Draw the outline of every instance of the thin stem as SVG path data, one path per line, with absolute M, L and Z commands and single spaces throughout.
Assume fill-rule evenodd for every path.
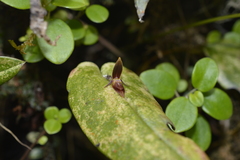
M 166 35 L 171 34 L 178 31 L 183 30 L 194 27 L 210 23 L 223 20 L 228 19 L 236 18 L 240 17 L 240 13 L 236 14 L 233 14 L 225 16 L 221 16 L 208 19 L 207 19 L 197 22 L 187 25 L 175 28 L 166 32 L 161 33 L 155 36 L 156 37 L 161 37 Z
M 31 150 L 31 148 L 25 144 L 21 142 L 13 132 L 7 128 L 1 123 L 0 122 L 0 126 L 6 131 L 12 135 L 18 143 L 27 148 L 30 150 Z

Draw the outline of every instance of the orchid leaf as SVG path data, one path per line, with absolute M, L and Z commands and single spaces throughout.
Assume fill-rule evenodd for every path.
M 121 76 L 122 81 L 124 82 L 125 94 L 124 98 L 119 95 L 113 88 L 111 85 L 104 87 L 110 82 L 102 76 L 105 75 L 111 75 L 115 63 L 107 63 L 102 66 L 101 71 L 99 70 L 98 66 L 90 62 L 84 62 L 79 64 L 76 68 L 72 70 L 68 78 L 67 85 L 67 89 L 69 93 L 69 103 L 73 113 L 79 125 L 93 144 L 98 146 L 98 149 L 104 154 L 111 159 L 136 159 L 140 160 L 153 159 L 158 159 L 199 160 L 208 159 L 205 153 L 191 140 L 175 133 L 168 128 L 169 125 L 173 128 L 172 122 L 168 119 L 155 99 L 147 90 L 137 75 L 124 67 Z

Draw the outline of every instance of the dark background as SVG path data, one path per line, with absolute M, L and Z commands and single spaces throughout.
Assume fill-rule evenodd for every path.
M 82 20 L 96 27 L 102 37 L 115 46 L 121 52 L 112 52 L 106 44 L 100 39 L 96 44 L 89 46 L 76 46 L 70 58 L 64 63 L 60 65 L 55 65 L 46 60 L 34 64 L 26 63 L 20 72 L 11 82 L 15 85 L 6 84 L 0 87 L 0 121 L 14 133 L 18 136 L 20 140 L 29 145 L 31 144 L 26 140 L 26 134 L 32 131 L 40 131 L 44 122 L 43 111 L 45 106 L 52 105 L 62 108 L 69 107 L 67 99 L 66 83 L 68 75 L 72 69 L 76 67 L 80 62 L 87 61 L 95 62 L 99 66 L 110 61 L 115 62 L 120 55 L 123 60 L 124 66 L 139 74 L 143 71 L 154 67 L 161 62 L 170 62 L 174 64 L 180 72 L 182 78 L 189 80 L 190 76 L 188 70 L 188 68 L 194 65 L 197 60 L 205 56 L 202 49 L 205 43 L 207 33 L 212 30 L 217 29 L 222 33 L 229 31 L 236 19 L 232 19 L 169 33 L 167 31 L 203 20 L 215 17 L 239 12 L 239 8 L 233 6 L 229 6 L 229 1 L 225 0 L 150 0 L 144 18 L 145 23 L 139 23 L 134 5 L 134 1 L 124 0 L 119 1 L 105 0 L 96 0 L 90 2 L 104 5 L 109 9 L 110 15 L 109 19 L 105 22 L 101 24 L 96 24 L 88 20 L 85 16 L 81 17 Z M 47 159 L 77 160 L 82 159 L 107 159 L 89 141 L 79 127 L 73 117 L 70 122 L 63 125 L 63 129 L 56 135 L 49 136 L 49 142 L 43 148 Z M 212 133 L 212 143 L 207 152 L 211 159 L 226 160 L 236 160 L 240 159 L 239 124 L 239 93 L 234 90 L 226 90 L 233 102 L 234 108 L 234 115 L 228 120 L 219 122 L 205 115 L 211 125 Z M 18 38 L 26 34 L 26 30 L 29 26 L 29 10 L 19 10 L 6 5 L 0 2 L 0 55 L 15 57 L 21 59 L 22 57 L 20 53 L 10 46 L 8 40 L 13 40 L 20 45 Z M 16 142 L 14 138 L 4 130 L 0 129 L 0 159 L 9 160 L 21 159 L 26 149 Z M 164 109 L 169 102 L 157 99 Z M 73 17 L 77 15 L 76 11 L 66 9 Z M 36 106 L 32 106 L 30 101 L 34 101 Z

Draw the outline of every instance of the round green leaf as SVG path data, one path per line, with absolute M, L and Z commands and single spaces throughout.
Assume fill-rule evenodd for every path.
M 67 22 L 69 23 L 68 24 L 71 29 L 74 39 L 74 40 L 78 40 L 83 38 L 85 36 L 86 30 L 82 23 L 80 21 L 76 20 L 71 20 Z
M 101 23 L 107 20 L 107 19 L 109 15 L 109 14 L 108 10 L 104 7 L 100 5 L 92 5 L 86 9 L 86 14 L 88 18 L 92 21 L 96 23 Z
M 206 93 L 204 93 L 204 102 L 203 107 L 202 107 L 205 112 L 214 118 L 218 120 L 222 120 L 230 118 L 232 114 L 233 110 L 233 108 L 231 100 L 227 94 L 223 91 L 217 88 L 214 88 L 214 89 Z
M 98 32 L 95 27 L 94 27 L 90 25 L 89 25 L 87 26 L 86 27 L 85 36 L 83 40 L 83 44 L 86 45 L 91 45 L 97 42 L 98 38 Z
M 213 60 L 210 58 L 201 58 L 195 65 L 192 74 L 192 82 L 193 86 L 199 90 L 200 91 L 205 92 L 211 90 L 215 85 L 217 81 L 218 75 L 218 67 L 214 60 Z
M 58 108 L 54 106 L 49 106 L 51 107 L 46 108 L 44 112 L 44 115 L 46 119 L 57 119 L 58 118 L 59 110 Z
M 27 54 L 22 54 L 23 57 L 25 61 L 29 62 L 30 63 L 35 63 L 41 61 L 43 58 L 44 60 L 44 57 L 39 47 L 36 39 L 34 39 L 32 43 L 35 45 L 33 46 L 26 46 L 25 50 L 23 51 Z
M 173 97 L 175 93 L 175 91 L 177 87 L 177 83 L 175 79 L 170 74 L 166 72 L 161 70 L 151 69 L 152 70 L 148 70 L 141 73 L 140 78 L 147 87 L 149 89 L 150 93 L 157 97 L 161 99 L 169 99 Z
M 180 77 L 179 73 L 176 67 L 170 63 L 164 62 L 166 63 L 162 63 L 156 66 L 156 69 L 158 69 L 166 72 L 173 76 L 177 82 L 179 81 Z
M 45 131 L 49 134 L 53 134 L 57 133 L 61 130 L 62 126 L 62 125 L 58 120 L 54 119 L 49 119 L 44 122 L 44 127 Z
M 71 30 L 67 24 L 61 20 L 57 19 L 53 19 L 48 22 L 47 35 L 53 42 L 57 37 L 61 36 L 60 37 L 57 41 L 56 46 L 49 45 L 43 38 L 37 38 L 39 46 L 42 52 L 46 59 L 55 64 L 60 64 L 65 62 L 69 57 L 72 53 L 74 47 L 74 43 L 73 36 Z
M 21 68 L 25 63 L 24 61 L 9 57 L 1 56 L 0 57 L 0 85 L 9 80 L 17 74 Z
M 61 123 L 66 123 L 70 120 L 72 115 L 70 111 L 68 110 L 70 109 L 64 108 L 60 110 L 59 113 L 58 118 Z
M 180 79 L 178 83 L 177 90 L 177 91 L 181 93 L 182 92 L 183 92 L 187 89 L 188 85 L 188 82 L 184 79 Z
M 178 97 L 171 101 L 169 105 L 167 106 L 166 110 L 166 114 L 172 121 L 175 127 L 175 132 L 177 132 L 177 133 L 185 131 L 189 129 L 193 126 L 196 121 L 198 113 L 197 112 L 197 107 L 196 107 L 192 104 L 190 102 L 187 98 L 183 97 Z
M 85 7 L 89 5 L 89 0 L 54 0 L 52 1 L 53 5 L 55 5 L 61 7 L 69 8 L 74 9 L 84 8 Z
M 205 118 L 200 115 L 199 115 L 195 124 L 191 129 L 185 132 L 185 135 L 190 138 L 197 144 L 201 147 L 200 148 L 204 150 L 205 151 L 209 146 L 211 142 L 211 132 L 209 124 Z
M 39 144 L 42 145 L 46 144 L 48 140 L 48 137 L 44 135 L 45 136 L 40 137 L 38 141 Z
M 221 33 L 219 31 L 215 30 L 210 32 L 209 32 L 206 39 L 207 43 L 215 43 L 220 41 L 221 39 Z
M 44 156 L 44 152 L 42 148 L 40 147 L 34 147 L 30 152 L 28 156 L 29 159 L 31 160 L 42 159 Z
M 240 44 L 240 34 L 235 32 L 229 32 L 225 34 L 223 38 L 223 43 L 231 45 L 239 46 Z
M 30 1 L 28 0 L 1 0 L 2 2 L 12 7 L 19 9 L 29 9 L 30 7 Z
M 234 24 L 232 31 L 236 33 L 240 34 L 240 20 L 237 20 Z
M 203 105 L 204 101 L 204 97 L 201 91 L 196 91 L 194 92 L 189 94 L 189 100 L 194 106 L 199 107 Z

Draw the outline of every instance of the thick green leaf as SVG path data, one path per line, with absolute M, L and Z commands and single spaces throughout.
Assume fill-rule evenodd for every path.
M 139 160 L 154 159 L 170 160 L 168 159 L 187 160 L 208 159 L 204 153 L 190 140 L 170 131 L 166 125 L 172 122 L 166 117 L 161 108 L 142 83 L 137 75 L 124 67 L 121 77 L 125 84 L 125 98 L 121 97 L 111 86 L 104 87 L 109 82 L 102 75 L 111 75 L 115 63 L 107 63 L 102 66 L 101 73 L 96 65 L 90 62 L 82 62 L 70 74 L 67 83 L 67 89 L 69 93 L 69 104 L 76 119 L 82 129 L 94 145 L 99 146 L 98 149 L 111 159 L 119 160 L 126 159 L 137 159 Z
M 30 7 L 30 1 L 28 0 L 1 0 L 2 2 L 12 7 L 19 9 L 29 9 Z
M 232 31 L 236 33 L 240 34 L 240 20 L 237 20 L 234 24 Z
M 83 38 L 85 36 L 86 30 L 86 29 L 80 21 L 76 20 L 69 20 L 71 21 L 67 21 L 69 22 L 67 23 L 71 29 L 74 39 L 74 40 L 78 40 Z
M 140 78 L 147 87 L 149 89 L 150 93 L 157 97 L 161 99 L 169 99 L 173 97 L 177 88 L 177 83 L 173 76 L 166 72 L 161 70 L 155 69 L 150 69 L 152 70 L 148 70 L 141 73 Z
M 10 57 L 0 56 L 0 85 L 14 77 L 19 71 L 21 67 L 25 64 L 25 62 L 18 59 L 12 58 Z
M 68 110 L 70 109 L 64 108 L 60 110 L 58 116 L 58 120 L 62 123 L 66 123 L 70 120 L 72 115 L 70 111 Z
M 45 131 L 49 134 L 53 134 L 57 133 L 61 130 L 62 126 L 62 125 L 58 120 L 54 119 L 49 119 L 44 122 L 44 127 Z
M 185 135 L 190 138 L 194 140 L 193 141 L 199 145 L 201 149 L 206 150 L 209 146 L 211 142 L 211 132 L 209 124 L 205 118 L 203 116 L 199 115 L 195 124 L 191 129 L 185 132 Z
M 35 45 L 33 46 L 29 46 L 27 45 L 24 51 L 27 54 L 22 54 L 23 57 L 25 61 L 29 62 L 30 63 L 35 63 L 41 61 L 43 58 L 44 60 L 44 57 L 39 47 L 36 39 L 34 39 L 32 43 Z
M 194 106 L 199 107 L 203 105 L 204 101 L 204 97 L 201 91 L 196 91 L 194 92 L 189 94 L 189 100 Z
M 173 76 L 177 82 L 179 81 L 180 77 L 179 73 L 176 67 L 170 63 L 164 62 L 166 63 L 162 63 L 156 66 L 156 69 L 158 69 L 166 72 Z
M 207 55 L 213 59 L 214 59 L 218 66 L 219 70 L 219 76 L 218 81 L 222 87 L 226 88 L 227 89 L 236 89 L 240 92 L 240 83 L 239 78 L 240 80 L 240 74 L 236 73 L 240 73 L 239 56 L 239 48 L 240 50 L 238 38 L 231 38 L 228 33 L 228 36 L 225 36 L 225 40 L 213 45 L 209 44 L 204 48 L 204 50 L 206 54 Z M 231 41 L 231 42 L 228 41 L 232 40 Z
M 92 21 L 96 23 L 101 23 L 107 20 L 107 19 L 109 15 L 109 14 L 108 10 L 104 7 L 100 5 L 92 5 L 86 9 L 86 14 L 88 18 Z
M 68 8 L 75 9 L 83 8 L 89 5 L 89 0 L 53 0 L 52 3 L 52 4 L 57 6 L 62 7 Z
M 86 27 L 85 36 L 83 40 L 83 44 L 86 45 L 91 45 L 97 42 L 98 40 L 98 32 L 95 27 L 94 27 L 90 25 L 89 25 L 87 26 Z
M 227 119 L 231 117 L 233 110 L 233 108 L 231 100 L 227 94 L 223 91 L 217 88 L 214 88 L 214 89 L 206 93 L 204 93 L 204 102 L 203 107 L 202 107 L 205 112 L 211 116 L 216 119 L 221 120 Z
M 229 32 L 225 34 L 223 38 L 223 43 L 226 45 L 228 45 L 233 46 L 231 45 L 235 46 L 239 46 L 240 44 L 240 34 L 238 33 L 233 32 Z
M 185 131 L 189 129 L 193 126 L 196 121 L 198 113 L 197 111 L 197 107 L 196 107 L 192 104 L 190 102 L 187 98 L 183 97 L 180 97 L 176 98 L 170 102 L 166 109 L 166 115 L 172 120 L 175 127 L 175 132 L 177 132 L 177 133 Z
M 218 67 L 216 63 L 210 58 L 202 58 L 195 64 L 192 75 L 192 83 L 194 87 L 203 92 L 205 92 L 211 90 L 215 85 L 217 81 L 218 75 Z
M 54 106 L 49 106 L 51 107 L 46 108 L 44 112 L 44 117 L 47 119 L 57 119 L 58 118 L 59 110 L 58 108 Z
M 71 30 L 67 24 L 61 20 L 57 19 L 53 19 L 53 20 L 48 21 L 47 35 L 49 36 L 52 41 L 54 41 L 57 37 L 61 36 L 60 37 L 57 41 L 57 42 L 56 46 L 49 45 L 43 38 L 37 38 L 39 46 L 42 52 L 46 59 L 55 64 L 60 64 L 65 62 L 69 57 L 72 53 L 74 46 L 74 41 L 73 36 Z
M 221 39 L 221 33 L 219 31 L 215 30 L 213 31 L 212 31 L 209 33 L 208 34 L 206 39 L 207 43 L 215 43 L 220 41 Z

